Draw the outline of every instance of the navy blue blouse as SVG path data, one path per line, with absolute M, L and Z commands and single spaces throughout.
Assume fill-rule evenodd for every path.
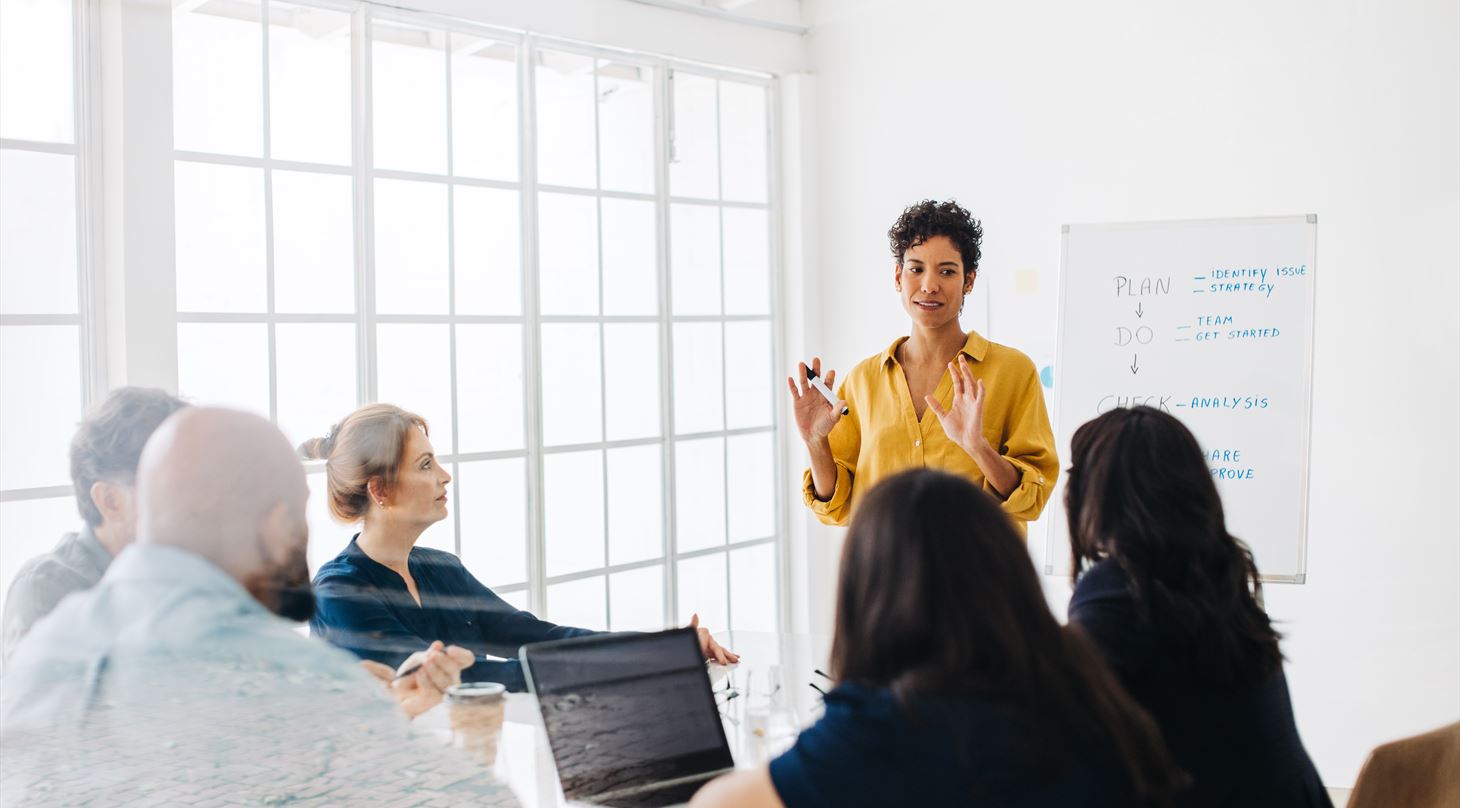
M 1106 741 L 1076 732 L 1063 732 L 1057 737 L 1036 733 L 1032 719 L 1018 709 L 976 697 L 925 699 L 903 708 L 889 690 L 843 683 L 826 695 L 824 716 L 799 736 L 793 748 L 769 764 L 774 787 L 787 808 L 822 806 L 955 805 L 1018 808 L 1081 806 L 1107 808 L 1133 805 L 1126 774 Z
M 600 633 L 590 630 L 554 625 L 507 603 L 469 573 L 455 555 L 434 548 L 414 547 L 407 562 L 421 600 L 418 606 L 400 575 L 368 557 L 353 540 L 340 554 L 320 568 L 314 579 L 317 609 L 310 623 L 311 633 L 361 657 L 397 668 L 410 654 L 426 648 L 435 640 L 469 649 L 478 656 L 476 662 L 462 673 L 463 681 L 498 681 L 515 693 L 527 689 L 520 663 L 514 658 L 523 644 Z
M 1331 802 L 1298 735 L 1285 676 L 1280 668 L 1265 681 L 1250 687 L 1220 688 L 1201 682 L 1183 662 L 1157 641 L 1150 623 L 1141 618 L 1124 570 L 1115 562 L 1105 559 L 1086 571 L 1077 581 L 1069 609 L 1070 622 L 1080 625 L 1098 646 L 1129 693 L 1154 718 L 1176 762 L 1194 778 L 1191 787 L 1176 797 L 1181 808 L 1216 808 L 1220 806 L 1289 806 L 1293 808 L 1331 808 Z

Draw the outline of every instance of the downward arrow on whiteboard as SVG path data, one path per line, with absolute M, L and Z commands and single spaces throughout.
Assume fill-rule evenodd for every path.
M 1135 313 L 1138 318 L 1143 318 L 1143 313 L 1142 304 L 1138 302 L 1137 308 Z
M 1139 369 L 1138 362 L 1138 355 L 1133 355 L 1133 360 L 1130 368 L 1133 374 L 1137 374 Z

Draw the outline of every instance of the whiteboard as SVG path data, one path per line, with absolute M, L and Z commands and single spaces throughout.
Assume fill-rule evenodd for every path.
M 1264 580 L 1303 583 L 1305 576 L 1316 234 L 1316 216 L 1064 226 L 1055 391 L 1056 437 L 1062 463 L 1069 466 L 1071 437 L 1079 426 L 1111 408 L 1144 404 L 1171 412 L 1193 431 L 1205 452 L 1223 502 L 1229 531 L 1251 547 Z M 1044 572 L 1070 574 L 1069 543 L 1062 478 L 1050 500 Z

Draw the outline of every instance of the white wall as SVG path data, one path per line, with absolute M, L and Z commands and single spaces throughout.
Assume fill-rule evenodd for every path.
M 994 295 L 990 337 L 1052 361 L 1062 223 L 1317 213 L 1319 237 L 1308 584 L 1270 586 L 1267 605 L 1282 627 L 1299 729 L 1328 785 L 1350 786 L 1368 748 L 1460 717 L 1460 323 L 1460 6 L 1452 2 L 1231 2 L 1202 4 L 1145 2 L 939 3 L 926 0 L 827 0 L 808 5 L 810 64 L 816 76 L 819 231 L 818 307 L 806 320 L 820 323 L 819 350 L 842 369 L 905 332 L 905 319 L 891 290 L 885 231 L 903 205 L 924 197 L 957 197 L 986 223 L 984 278 Z M 812 581 L 813 613 L 826 625 L 829 586 Z M 1067 583 L 1049 578 L 1052 602 L 1067 598 Z M 1030 549 L 1043 555 L 1042 527 L 1035 528 Z M 835 536 L 818 537 L 831 559 Z

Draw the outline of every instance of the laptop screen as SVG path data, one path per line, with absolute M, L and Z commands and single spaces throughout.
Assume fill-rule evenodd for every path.
M 694 630 L 678 629 L 659 633 L 599 636 L 528 646 L 523 653 L 531 688 L 537 697 L 566 798 L 582 799 L 611 791 L 733 767 L 733 763 Z

